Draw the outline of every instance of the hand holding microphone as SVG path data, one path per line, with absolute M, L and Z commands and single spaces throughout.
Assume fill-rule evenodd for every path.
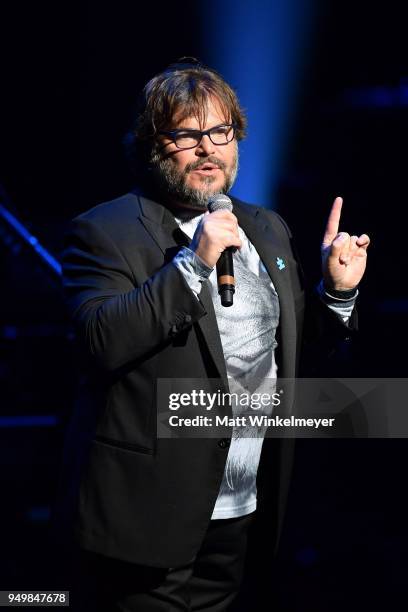
M 210 267 L 217 266 L 217 273 L 219 293 L 221 297 L 222 306 L 231 306 L 233 302 L 233 295 L 235 291 L 235 286 L 233 268 L 233 252 L 242 246 L 238 231 L 238 220 L 232 212 L 232 203 L 229 197 L 219 193 L 211 198 L 208 204 L 209 211 L 205 214 L 194 235 L 190 248 Z

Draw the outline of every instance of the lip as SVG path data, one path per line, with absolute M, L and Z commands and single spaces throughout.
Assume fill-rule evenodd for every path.
M 199 168 L 192 171 L 203 175 L 209 175 L 214 174 L 221 169 L 215 166 L 213 167 L 203 168 Z

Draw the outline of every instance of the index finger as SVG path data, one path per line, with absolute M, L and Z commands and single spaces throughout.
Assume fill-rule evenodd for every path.
M 222 217 L 233 219 L 238 222 L 238 220 L 235 214 L 227 209 L 219 209 L 209 214 L 218 216 L 219 217 L 224 218 Z
M 323 244 L 330 244 L 334 240 L 338 233 L 342 206 L 343 200 L 341 197 L 336 197 L 334 201 L 329 215 L 323 240 Z

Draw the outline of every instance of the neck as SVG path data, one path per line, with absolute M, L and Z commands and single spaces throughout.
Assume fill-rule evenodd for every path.
M 205 210 L 190 208 L 186 208 L 186 206 L 174 201 L 170 201 L 164 204 L 168 210 L 170 210 L 174 216 L 183 221 L 187 221 L 197 217 L 201 215 L 207 211 Z

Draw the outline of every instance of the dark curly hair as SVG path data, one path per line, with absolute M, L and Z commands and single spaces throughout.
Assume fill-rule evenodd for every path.
M 202 130 L 206 122 L 207 102 L 210 97 L 216 98 L 227 121 L 236 124 L 236 137 L 238 141 L 245 137 L 246 119 L 244 112 L 240 105 L 236 94 L 233 90 L 216 71 L 205 66 L 194 58 L 181 58 L 175 63 L 170 65 L 162 72 L 153 77 L 144 88 L 139 103 L 139 108 L 135 124 L 125 137 L 124 142 L 128 159 L 133 169 L 141 171 L 147 167 L 155 147 L 155 137 L 159 131 L 172 127 L 172 120 L 177 112 L 179 121 L 192 116 L 196 117 Z

